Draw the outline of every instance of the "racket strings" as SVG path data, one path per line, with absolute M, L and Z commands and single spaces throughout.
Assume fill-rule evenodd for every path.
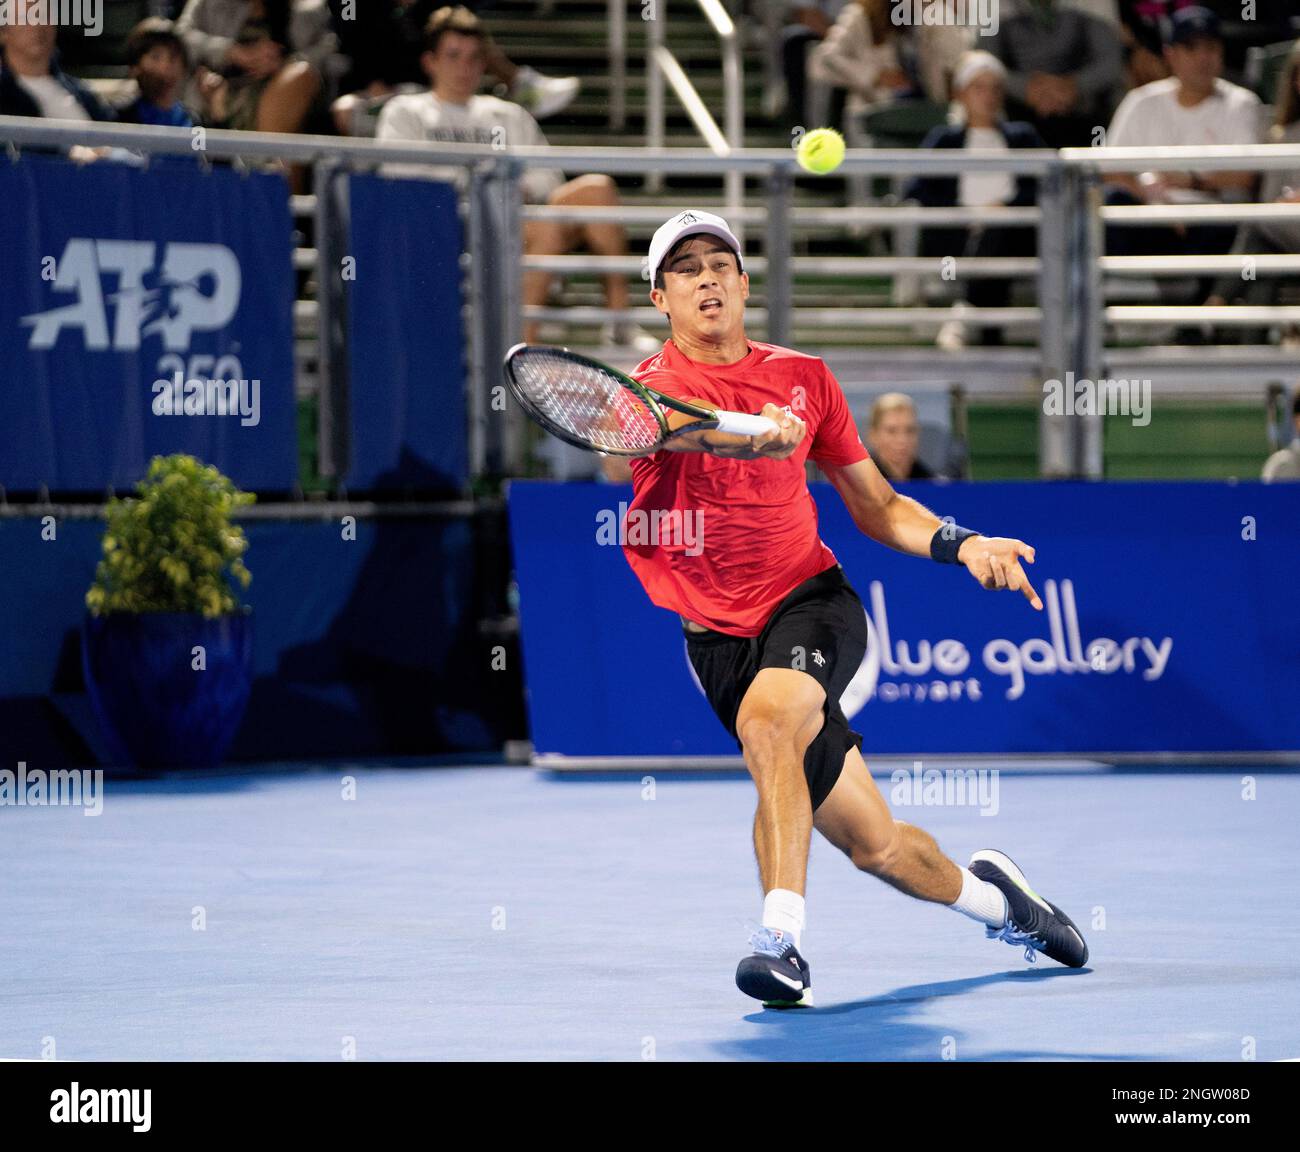
M 516 383 L 540 413 L 559 428 L 599 449 L 625 452 L 651 448 L 662 439 L 662 430 L 654 414 L 638 396 L 609 374 L 567 358 L 532 349 L 515 363 L 514 372 Z

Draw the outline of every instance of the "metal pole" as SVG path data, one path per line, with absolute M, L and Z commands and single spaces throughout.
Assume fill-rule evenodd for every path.
M 1039 334 L 1040 370 L 1043 381 L 1056 380 L 1058 390 L 1065 387 L 1070 356 L 1070 340 L 1068 279 L 1069 271 L 1069 174 L 1061 167 L 1039 182 L 1038 204 L 1041 210 L 1038 232 L 1039 266 L 1038 290 L 1041 316 Z M 1070 476 L 1072 468 L 1072 438 L 1071 417 L 1063 412 L 1048 412 L 1048 393 L 1045 387 L 1039 397 L 1039 473 L 1047 479 Z
M 520 340 L 522 301 L 522 266 L 523 248 L 520 175 L 523 168 L 510 157 L 501 157 L 494 166 L 492 195 L 498 230 L 495 249 L 499 272 L 500 321 L 497 346 L 490 351 L 488 371 L 498 378 L 506 351 Z M 503 425 L 502 462 L 506 475 L 521 475 L 524 468 L 524 433 L 525 419 L 519 405 L 511 404 L 505 408 Z
M 1078 240 L 1071 266 L 1077 285 L 1075 357 L 1080 378 L 1097 381 L 1104 370 L 1105 352 L 1105 308 L 1103 279 L 1100 258 L 1105 249 L 1105 235 L 1101 212 L 1103 204 L 1103 183 L 1098 170 L 1085 168 L 1075 172 L 1075 229 Z M 1102 478 L 1104 471 L 1103 436 L 1103 416 L 1099 412 L 1076 419 L 1075 473 L 1090 478 Z
M 496 345 L 493 330 L 499 308 L 490 265 L 491 239 L 485 202 L 487 194 L 485 165 L 476 165 L 471 169 L 468 196 L 468 242 L 466 247 L 469 263 L 469 287 L 470 369 L 468 383 L 468 454 L 472 479 L 477 479 L 489 471 L 499 472 L 499 452 L 489 453 L 489 397 L 495 381 L 489 371 L 490 351 Z
M 318 409 L 317 446 L 319 475 L 335 480 L 342 478 L 350 465 L 350 380 L 347 353 L 347 298 L 342 277 L 342 258 L 346 254 L 348 206 L 348 174 L 336 160 L 320 160 L 313 165 L 313 184 L 315 191 L 314 229 L 316 241 Z
M 742 149 L 744 144 L 743 71 L 738 34 L 733 24 L 729 34 L 723 37 L 723 69 L 725 104 L 725 129 L 728 142 L 733 150 Z M 727 212 L 731 217 L 742 206 L 744 198 L 744 174 L 737 169 L 728 169 L 725 180 Z M 742 231 L 737 231 L 737 238 L 744 242 Z M 739 227 L 733 223 L 733 229 Z
M 665 138 L 665 98 L 664 77 L 657 61 L 657 50 L 664 46 L 666 13 L 661 13 L 660 6 L 666 6 L 667 0 L 648 0 L 648 6 L 643 9 L 643 17 L 648 16 L 646 56 L 646 147 L 651 148 L 663 148 Z M 649 192 L 657 194 L 663 191 L 663 172 L 657 169 L 646 174 L 644 187 Z
M 609 127 L 612 132 L 623 132 L 626 126 L 626 41 L 627 37 L 626 18 L 626 0 L 608 0 L 608 45 L 610 88 L 608 95 Z
M 786 164 L 773 165 L 768 182 L 768 214 L 766 232 L 766 255 L 767 259 L 766 288 L 768 317 L 767 328 L 767 342 L 786 346 L 791 342 L 793 300 L 791 207 L 794 182 L 792 174 Z

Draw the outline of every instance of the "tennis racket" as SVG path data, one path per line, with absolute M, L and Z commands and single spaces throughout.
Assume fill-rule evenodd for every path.
M 775 431 L 778 425 L 764 416 L 724 411 L 691 404 L 663 394 L 602 363 L 565 348 L 519 343 L 508 352 L 503 366 L 508 386 L 530 417 L 549 432 L 571 445 L 602 454 L 633 457 L 653 454 L 675 435 L 711 429 L 748 436 Z M 693 422 L 673 431 L 668 424 L 665 408 L 696 418 Z

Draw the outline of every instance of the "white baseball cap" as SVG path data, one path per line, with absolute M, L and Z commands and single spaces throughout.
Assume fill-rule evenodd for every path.
M 994 75 L 1005 85 L 1007 77 L 1006 67 L 995 55 L 983 50 L 970 50 L 963 53 L 957 63 L 952 82 L 952 92 L 957 93 L 965 89 L 968 84 L 978 76 L 987 73 Z
M 738 270 L 743 271 L 740 253 L 740 243 L 723 218 L 704 211 L 690 210 L 676 215 L 662 225 L 654 234 L 649 249 L 649 279 L 653 287 L 660 265 L 666 256 L 683 237 L 695 234 L 706 234 L 719 238 L 730 247 L 736 257 Z

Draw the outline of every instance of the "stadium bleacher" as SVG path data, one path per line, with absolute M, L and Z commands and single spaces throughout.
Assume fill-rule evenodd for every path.
M 1028 352 L 1038 341 L 1034 320 L 1011 327 L 1009 349 L 968 348 L 956 373 L 950 360 L 932 347 L 935 323 L 801 322 L 801 316 L 851 303 L 856 308 L 884 309 L 901 305 L 943 309 L 954 300 L 951 281 L 906 270 L 825 274 L 798 260 L 790 283 L 790 341 L 828 359 L 861 410 L 875 393 L 893 384 L 926 393 L 927 423 L 944 439 L 967 431 L 970 476 L 992 478 L 1026 476 L 1042 470 L 1031 437 L 1025 440 L 1025 386 L 1042 374 Z M 577 76 L 582 85 L 576 100 L 542 125 L 552 146 L 634 148 L 645 142 L 651 114 L 647 84 L 649 28 L 640 0 L 627 0 L 622 48 L 611 35 L 609 0 L 568 0 L 559 8 L 525 0 L 493 0 L 483 15 L 507 56 L 549 74 Z M 1259 382 L 1253 399 L 1232 396 L 1214 404 L 1206 380 L 1195 398 L 1172 396 L 1167 416 L 1170 451 L 1155 449 L 1167 433 L 1151 430 L 1149 454 L 1125 447 L 1124 432 L 1107 429 L 1104 475 L 1167 475 L 1167 467 L 1201 476 L 1242 475 L 1275 446 L 1264 407 L 1270 393 L 1300 371 L 1300 362 L 1261 351 L 1279 336 L 1275 327 L 1216 333 L 1224 378 Z M 799 174 L 791 198 L 791 252 L 797 257 L 907 258 L 914 250 L 915 228 L 812 221 L 814 211 L 847 204 L 895 204 L 901 181 L 886 176 L 817 178 Z M 313 198 L 295 198 L 299 300 L 295 310 L 298 410 L 304 491 L 326 491 L 330 482 L 318 471 L 318 350 Z M 782 6 L 758 0 L 740 22 L 745 148 L 785 148 L 791 141 L 786 119 L 772 99 L 780 77 L 773 45 Z M 566 268 L 562 287 L 549 302 L 545 334 L 628 367 L 626 350 L 601 344 L 603 283 L 607 269 L 579 257 L 552 259 L 552 266 Z M 722 211 L 726 195 L 715 177 L 668 173 L 657 179 L 630 173 L 616 174 L 632 254 L 643 251 L 659 215 L 693 205 Z M 63 36 L 67 67 L 110 97 L 130 86 L 120 59 L 126 34 L 137 18 L 176 6 L 143 0 L 108 3 L 101 37 Z M 701 4 L 664 5 L 668 46 L 719 123 L 725 96 L 725 72 L 717 36 Z M 912 148 L 945 115 L 943 106 L 920 100 L 884 105 L 865 118 L 855 138 L 873 149 Z M 1131 327 L 1120 323 L 1107 329 L 1117 363 L 1129 348 L 1143 350 L 1154 385 L 1182 371 L 1172 325 Z M 1286 63 L 1290 43 L 1256 44 L 1234 32 L 1234 54 L 1245 54 L 1242 79 L 1268 102 Z M 1111 306 L 1159 305 L 1159 279 L 1139 273 L 1106 276 L 1101 288 Z M 670 91 L 664 111 L 664 142 L 669 148 L 702 146 L 698 128 Z M 766 286 L 761 270 L 754 277 L 755 332 L 762 336 Z M 1018 281 L 1013 305 L 1032 309 L 1039 287 L 1029 277 Z M 1298 298 L 1289 278 L 1278 278 L 1275 303 L 1294 306 Z M 750 175 L 745 184 L 749 204 L 763 204 L 763 180 Z M 764 233 L 756 228 L 747 242 L 760 269 Z M 639 258 L 631 255 L 625 265 L 637 299 Z M 615 125 L 610 95 L 621 84 L 620 124 Z M 326 99 L 335 92 L 342 65 L 332 69 Z M 953 413 L 970 403 L 969 421 Z M 1164 357 L 1150 351 L 1154 344 L 1169 349 Z M 1229 442 L 1233 451 L 1210 451 Z

